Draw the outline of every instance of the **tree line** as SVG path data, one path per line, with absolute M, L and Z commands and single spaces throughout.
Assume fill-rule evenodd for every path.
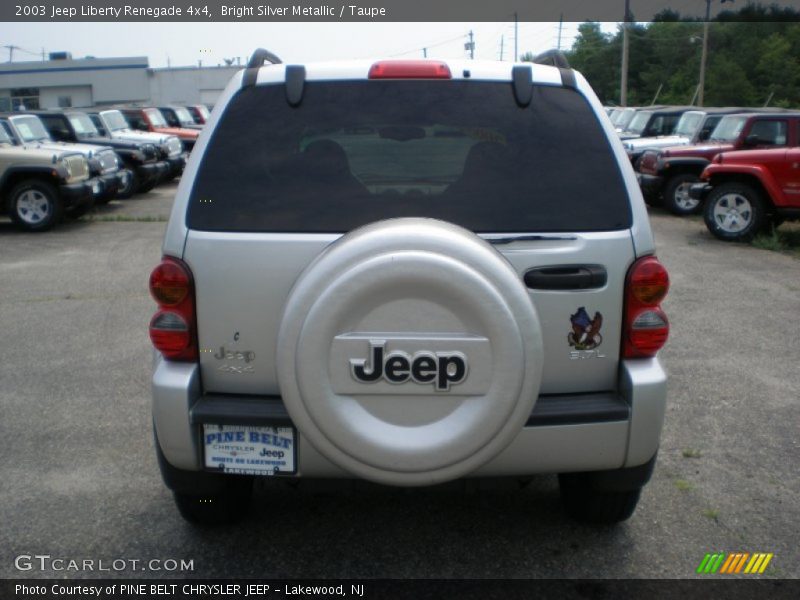
M 800 12 L 790 8 L 766 7 L 759 5 L 748 5 L 737 11 L 725 11 L 709 24 L 708 52 L 704 93 L 706 106 L 759 106 L 800 107 Z M 670 104 L 687 105 L 692 102 L 699 82 L 703 29 L 703 22 L 682 17 L 677 11 L 664 10 L 648 24 L 629 23 L 629 38 L 628 105 Z M 579 33 L 571 49 L 565 53 L 571 65 L 585 76 L 603 102 L 610 105 L 619 104 L 622 44 L 622 26 L 613 34 L 602 33 L 599 23 L 585 22 L 579 26 Z

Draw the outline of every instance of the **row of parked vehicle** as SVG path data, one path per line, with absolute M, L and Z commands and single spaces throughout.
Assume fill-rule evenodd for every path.
M 709 231 L 719 239 L 731 241 L 746 241 L 786 220 L 800 220 L 800 112 L 781 109 L 729 107 L 715 108 L 657 106 L 642 108 L 608 108 L 609 116 L 637 173 L 641 188 L 647 204 L 662 206 L 674 214 L 681 216 L 702 212 Z
M 188 155 L 209 115 L 207 107 L 201 105 L 189 107 L 118 107 L 102 110 L 53 109 L 0 114 L 0 207 L 19 228 L 29 231 L 43 231 L 51 228 L 65 218 L 79 218 L 95 205 L 149 191 L 158 184 L 172 180 L 182 173 Z

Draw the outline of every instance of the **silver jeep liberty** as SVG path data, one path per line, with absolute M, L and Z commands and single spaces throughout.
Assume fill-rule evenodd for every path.
M 395 486 L 426 486 L 466 477 L 513 477 L 557 472 L 566 512 L 582 520 L 613 523 L 630 517 L 654 466 L 665 409 L 666 377 L 656 355 L 667 339 L 669 324 L 660 306 L 670 282 L 657 258 L 646 211 L 632 167 L 600 103 L 583 77 L 564 65 L 467 61 L 368 61 L 287 65 L 260 49 L 224 91 L 185 168 L 167 229 L 162 261 L 151 274 L 150 289 L 159 307 L 149 327 L 156 354 L 153 379 L 153 418 L 160 469 L 183 517 L 198 523 L 229 522 L 245 514 L 255 478 L 358 478 Z

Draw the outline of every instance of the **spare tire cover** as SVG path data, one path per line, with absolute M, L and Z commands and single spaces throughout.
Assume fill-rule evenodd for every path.
M 318 451 L 351 474 L 378 482 L 397 485 L 428 485 L 464 476 L 494 457 L 514 439 L 532 412 L 540 384 L 543 356 L 541 333 L 536 311 L 520 277 L 500 253 L 468 230 L 434 219 L 393 219 L 368 225 L 341 237 L 303 271 L 288 297 L 278 338 L 277 365 L 281 395 L 294 424 Z

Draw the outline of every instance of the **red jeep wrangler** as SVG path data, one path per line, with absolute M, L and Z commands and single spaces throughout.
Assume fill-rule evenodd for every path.
M 689 187 L 698 181 L 703 170 L 718 153 L 739 150 L 794 146 L 798 145 L 798 128 L 800 124 L 800 113 L 782 113 L 770 112 L 728 115 L 722 118 L 712 133 L 708 143 L 686 146 L 675 146 L 657 150 L 646 151 L 638 165 L 640 186 L 649 204 L 654 205 L 663 198 L 664 207 L 677 215 L 686 215 L 700 211 L 700 203 L 689 195 Z
M 150 107 L 124 107 L 119 109 L 127 119 L 133 129 L 177 136 L 181 140 L 184 151 L 191 152 L 199 135 L 199 131 L 195 129 L 189 129 L 181 127 L 173 127 L 169 126 L 166 120 L 158 108 Z
M 709 231 L 719 239 L 727 241 L 749 241 L 760 231 L 779 225 L 782 221 L 800 219 L 800 147 L 723 153 L 716 156 L 711 164 L 706 167 L 701 176 L 703 183 L 694 184 L 689 192 L 698 204 L 704 204 L 704 218 Z

